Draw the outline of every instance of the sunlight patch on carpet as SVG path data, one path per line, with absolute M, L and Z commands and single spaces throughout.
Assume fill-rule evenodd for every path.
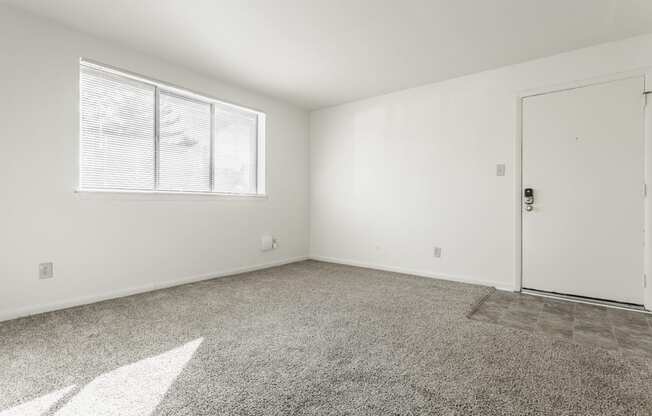
M 55 391 L 31 400 L 22 404 L 0 412 L 0 416 L 41 416 L 44 414 L 60 400 L 77 387 L 73 385 L 68 387 Z
M 172 350 L 119 368 L 110 372 L 100 375 L 87 385 L 57 412 L 56 416 L 85 416 L 89 415 L 100 416 L 118 415 L 125 416 L 145 416 L 153 412 L 175 380 L 192 357 L 204 338 L 200 338 Z

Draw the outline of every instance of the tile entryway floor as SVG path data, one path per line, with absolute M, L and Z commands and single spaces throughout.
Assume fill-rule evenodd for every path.
M 536 332 L 582 344 L 594 345 L 611 350 L 620 350 L 652 358 L 652 315 L 644 313 L 567 301 L 511 292 L 495 291 L 480 303 L 470 317 L 475 320 L 497 324 L 532 332 Z

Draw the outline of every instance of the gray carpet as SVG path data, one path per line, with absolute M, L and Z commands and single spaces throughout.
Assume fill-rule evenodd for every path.
M 490 289 L 484 287 L 309 261 L 290 265 L 158 291 L 2 323 L 0 327 L 0 415 L 263 415 L 652 415 L 652 360 L 587 346 L 495 324 L 467 319 L 466 314 Z

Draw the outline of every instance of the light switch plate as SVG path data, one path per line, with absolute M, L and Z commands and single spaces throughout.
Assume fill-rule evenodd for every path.
M 46 262 L 48 263 L 43 263 L 39 264 L 39 279 L 48 279 L 53 277 L 53 263 L 51 262 Z
M 496 167 L 496 176 L 505 176 L 506 169 L 506 165 L 504 164 L 497 164 Z

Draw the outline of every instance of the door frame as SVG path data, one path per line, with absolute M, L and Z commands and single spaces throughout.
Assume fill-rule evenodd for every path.
M 524 98 L 558 92 L 634 78 L 644 78 L 644 91 L 650 94 L 640 96 L 642 107 L 646 101 L 644 121 L 644 175 L 643 182 L 649 185 L 648 195 L 644 199 L 644 239 L 645 243 L 643 248 L 644 273 L 647 277 L 647 287 L 642 288 L 645 309 L 652 311 L 652 233 L 647 230 L 652 222 L 652 67 L 637 70 L 612 74 L 600 77 L 539 88 L 523 91 L 517 94 L 516 99 L 517 120 L 514 150 L 514 221 L 514 242 L 514 291 L 519 293 L 522 289 L 522 280 L 523 276 L 522 263 L 523 252 L 522 219 L 523 215 L 522 198 L 522 172 L 523 114 L 523 102 Z

